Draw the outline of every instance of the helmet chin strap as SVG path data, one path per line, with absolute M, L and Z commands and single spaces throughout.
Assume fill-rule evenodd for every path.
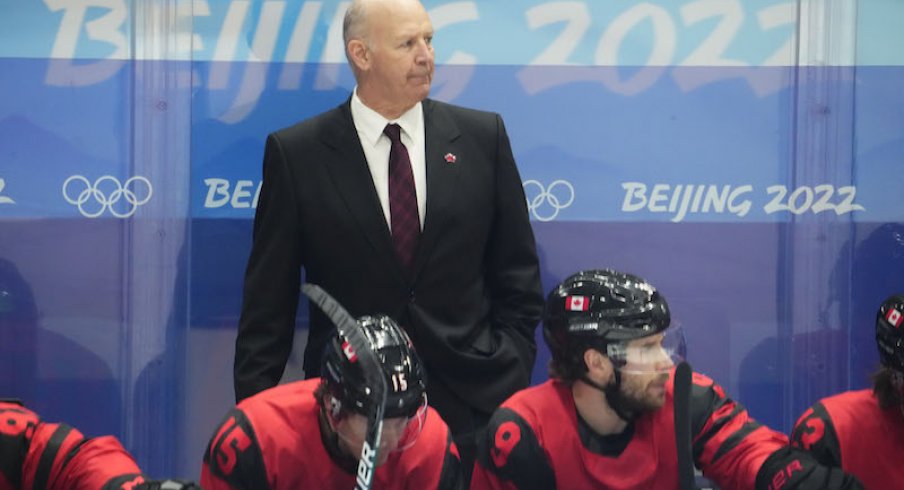
M 355 474 L 358 461 L 358 458 L 348 454 L 342 447 L 340 442 L 338 433 L 334 430 L 329 420 L 330 414 L 326 413 L 326 409 L 322 406 L 319 411 L 318 418 L 320 429 L 321 441 L 331 459 L 341 468 L 348 473 Z
M 904 373 L 895 369 L 891 369 L 891 382 L 894 388 L 896 389 L 899 402 L 899 408 L 903 418 L 904 416 Z
M 629 409 L 626 405 L 621 395 L 620 389 L 621 383 L 621 372 L 617 369 L 613 369 L 615 381 L 605 386 L 590 379 L 585 373 L 581 379 L 582 381 L 603 393 L 606 398 L 608 405 L 611 407 L 618 417 L 627 422 L 633 421 L 637 414 L 636 411 Z
M 904 373 L 895 369 L 891 369 L 891 380 L 893 385 L 900 391 L 904 391 Z

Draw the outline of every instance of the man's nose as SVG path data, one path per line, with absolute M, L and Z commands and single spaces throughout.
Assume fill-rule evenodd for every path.
M 434 58 L 434 53 L 432 45 L 423 40 L 419 41 L 417 49 L 416 62 L 420 64 L 432 63 Z
M 670 369 L 675 365 L 673 360 L 670 356 L 666 355 L 657 363 L 657 370 L 666 370 Z

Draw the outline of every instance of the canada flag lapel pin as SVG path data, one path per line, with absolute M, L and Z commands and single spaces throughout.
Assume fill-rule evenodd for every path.
M 456 163 L 457 158 L 456 155 L 450 152 L 445 154 L 444 159 L 447 164 L 452 164 Z

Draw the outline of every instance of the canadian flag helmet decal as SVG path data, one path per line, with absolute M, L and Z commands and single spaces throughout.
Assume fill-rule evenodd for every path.
M 904 319 L 904 315 L 902 315 L 902 312 L 894 308 L 889 308 L 889 309 L 886 315 L 886 320 L 892 325 L 896 328 L 900 328 L 901 324 Z
M 572 295 L 574 296 L 566 296 L 566 310 L 571 311 L 588 311 L 589 309 L 590 298 L 586 296 Z

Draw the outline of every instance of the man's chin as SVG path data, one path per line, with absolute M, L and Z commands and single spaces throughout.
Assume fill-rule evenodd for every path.
M 431 87 L 431 83 L 429 80 L 425 82 L 417 84 L 412 88 L 412 93 L 417 101 L 420 101 L 424 99 L 429 95 Z
M 662 408 L 665 404 L 665 397 L 664 395 L 660 397 L 657 397 L 651 404 L 651 410 L 657 410 Z
M 387 462 L 390 456 L 390 451 L 386 450 L 388 451 L 383 452 L 381 449 L 381 453 L 378 457 L 376 462 L 375 463 L 375 467 L 379 467 L 383 465 L 383 464 Z
M 666 396 L 665 385 L 660 386 L 652 386 L 648 388 L 643 399 L 637 401 L 641 405 L 645 411 L 654 411 L 660 409 L 665 405 Z

